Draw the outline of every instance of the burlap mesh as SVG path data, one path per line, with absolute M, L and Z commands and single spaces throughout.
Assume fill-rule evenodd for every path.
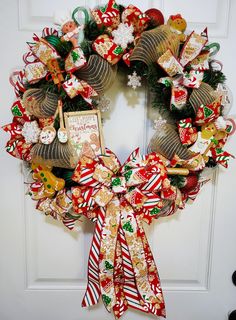
M 56 137 L 52 143 L 48 145 L 42 144 L 43 143 L 38 143 L 34 145 L 31 151 L 32 160 L 35 162 L 41 163 L 52 166 L 66 168 L 75 168 L 76 165 L 78 161 L 78 157 L 77 154 L 74 149 L 70 143 L 71 142 L 63 143 L 63 144 L 59 142 L 58 138 Z
M 53 116 L 57 108 L 58 100 L 58 96 L 55 94 L 39 88 L 34 88 L 26 90 L 23 96 L 23 104 L 25 108 L 29 113 L 29 114 L 33 115 L 38 118 L 47 118 Z
M 218 96 L 218 95 L 210 85 L 206 83 L 202 82 L 199 88 L 193 90 L 189 98 L 189 101 L 195 112 L 196 114 L 199 108 L 203 103 L 204 105 L 212 103 Z
M 152 63 L 157 61 L 159 57 L 163 54 L 169 49 L 170 49 L 176 57 L 178 55 L 179 47 L 180 42 L 178 37 L 171 31 L 169 26 L 163 25 L 151 30 L 143 32 L 140 38 L 131 55 L 130 60 L 133 61 L 142 61 L 148 65 Z
M 149 152 L 154 152 L 159 153 L 169 160 L 171 160 L 176 153 L 181 159 L 187 159 L 191 158 L 191 152 L 184 146 L 182 144 L 178 134 L 174 126 L 169 124 L 163 124 L 161 128 L 162 129 L 157 130 L 156 132 L 151 139 L 151 140 L 149 144 Z
M 97 55 L 91 55 L 88 60 L 88 63 L 77 72 L 79 79 L 85 80 L 98 94 L 105 92 L 113 83 L 115 79 L 117 68 L 116 66 L 113 66 L 104 59 L 101 57 Z

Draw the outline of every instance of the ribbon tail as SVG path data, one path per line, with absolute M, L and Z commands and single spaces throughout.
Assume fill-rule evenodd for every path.
M 99 281 L 99 256 L 101 240 L 102 230 L 104 224 L 105 218 L 105 210 L 101 207 L 99 211 L 98 210 L 98 215 L 96 224 L 93 238 L 90 251 L 88 263 L 88 282 L 87 287 L 82 303 L 82 307 L 86 307 L 91 306 L 97 304 L 101 294 L 100 286 Z
M 156 296 L 159 300 L 159 302 L 156 306 L 155 314 L 164 317 L 166 316 L 164 299 L 162 291 L 161 285 L 157 268 L 153 255 L 146 236 L 141 219 L 141 216 L 137 216 L 136 218 L 140 231 L 140 235 L 142 239 L 144 249 L 145 253 L 145 257 L 147 262 L 148 270 L 148 276 L 151 286 L 151 288 L 154 292 Z
M 135 276 L 133 267 L 128 247 L 123 229 L 120 226 L 119 233 L 119 240 L 121 244 L 122 261 L 124 274 L 124 287 L 123 285 L 125 297 L 128 303 L 128 306 L 137 310 L 143 311 L 144 312 L 148 312 L 145 308 L 140 302 L 142 299 L 138 291 L 137 286 L 135 280 Z
M 161 303 L 163 303 L 162 295 L 156 294 L 157 290 L 153 288 L 152 284 L 149 277 L 149 266 L 147 260 L 147 253 L 145 253 L 145 248 L 143 244 L 143 240 L 141 236 L 142 233 L 140 229 L 133 210 L 131 206 L 125 206 L 121 211 L 121 219 L 122 227 L 127 244 L 134 271 L 136 287 L 141 298 L 139 303 L 144 306 L 146 312 L 149 312 L 155 315 L 163 315 L 162 310 Z
M 115 316 L 116 319 L 119 319 L 124 313 L 128 308 L 128 303 L 125 296 L 124 291 L 124 286 L 123 288 L 124 282 L 124 278 L 123 261 L 122 257 L 121 244 L 119 240 L 119 232 L 118 234 L 115 259 L 114 270 L 114 283 L 115 287 L 116 303 L 114 307 L 113 308 L 113 312 Z
M 108 312 L 111 312 L 113 308 L 116 304 L 116 299 L 114 279 L 114 269 L 115 257 L 117 242 L 117 238 L 118 230 L 120 222 L 120 203 L 118 198 L 113 198 L 108 204 L 106 208 L 106 215 L 104 225 L 102 229 L 101 245 L 100 249 L 99 266 L 99 271 L 100 285 L 102 297 L 105 306 Z

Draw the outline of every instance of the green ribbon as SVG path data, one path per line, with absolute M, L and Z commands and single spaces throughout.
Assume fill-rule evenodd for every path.
M 72 48 L 72 44 L 69 42 L 62 41 L 60 38 L 54 35 L 50 35 L 46 37 L 45 38 L 45 39 L 48 43 L 52 45 L 60 55 L 64 56 L 68 54 Z
M 213 56 L 217 54 L 220 49 L 220 44 L 215 42 L 213 43 L 212 43 L 208 45 L 207 44 L 204 48 L 205 50 L 209 50 L 210 52 L 210 56 Z
M 75 22 L 76 24 L 81 25 L 87 25 L 90 19 L 90 17 L 88 11 L 85 7 L 78 7 L 73 11 L 72 16 L 72 18 Z M 78 44 L 81 44 L 83 42 L 84 38 L 84 32 L 82 31 L 80 32 L 79 33 L 78 40 Z M 81 12 L 85 15 L 84 16 L 83 18 L 79 18 L 78 15 L 79 12 Z

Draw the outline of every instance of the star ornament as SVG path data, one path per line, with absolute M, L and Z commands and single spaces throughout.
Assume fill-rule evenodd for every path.
M 128 44 L 133 42 L 134 41 L 134 37 L 133 35 L 134 29 L 133 25 L 129 25 L 126 23 L 120 23 L 117 29 L 112 31 L 113 40 L 117 45 L 121 46 L 124 51 L 127 48 Z
M 137 75 L 138 74 L 134 71 L 132 75 L 128 75 L 128 77 L 129 81 L 128 81 L 127 85 L 131 87 L 135 90 L 136 88 L 141 86 L 141 77 Z

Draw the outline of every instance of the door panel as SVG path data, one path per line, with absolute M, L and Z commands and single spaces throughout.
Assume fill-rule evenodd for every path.
M 87 260 L 93 228 L 93 224 L 84 219 L 75 232 L 71 232 L 34 209 L 34 203 L 25 195 L 26 187 L 23 183 L 22 167 L 18 161 L 1 152 L 1 240 L 1 254 L 0 275 L 1 279 L 0 320 L 13 320 L 17 318 L 27 320 L 49 319 L 53 320 L 76 319 L 112 319 L 101 304 L 88 310 L 79 307 L 86 286 Z M 228 312 L 236 308 L 236 290 L 231 281 L 231 276 L 236 267 L 235 243 L 236 239 L 234 228 L 236 221 L 233 197 L 236 189 L 236 182 L 233 178 L 235 162 L 231 161 L 229 169 L 215 172 L 212 183 L 207 184 L 193 204 L 188 204 L 185 210 L 171 217 L 163 219 L 146 228 L 161 277 L 166 300 L 168 320 L 203 319 L 226 320 Z M 2 39 L 4 47 L 1 51 L 1 92 L 2 125 L 11 121 L 10 114 L 10 106 L 14 99 L 13 91 L 7 80 L 11 71 L 22 64 L 21 56 L 27 50 L 25 42 L 31 40 L 33 32 L 37 32 L 47 25 L 51 24 L 54 8 L 63 9 L 65 1 L 28 0 L 10 1 L 2 0 L 0 4 Z M 150 100 L 145 87 L 134 91 L 126 86 L 125 76 L 118 76 L 117 81 L 107 93 L 107 97 L 111 100 L 111 111 L 105 115 L 104 132 L 106 146 L 110 148 L 124 161 L 132 150 L 139 146 L 144 153 L 153 131 L 151 121 L 156 114 L 150 111 Z M 166 17 L 179 12 L 187 19 L 189 29 L 200 31 L 208 26 L 210 40 L 220 42 L 221 48 L 217 58 L 223 62 L 228 85 L 234 92 L 235 86 L 234 78 L 236 45 L 232 19 L 236 14 L 236 1 L 224 0 L 198 1 L 176 0 L 166 1 L 162 0 L 148 1 L 135 0 L 131 2 L 143 10 L 153 7 L 160 8 Z M 91 8 L 101 2 L 67 0 L 67 8 L 73 8 L 79 5 L 86 5 Z M 122 319 L 146 319 L 146 315 L 130 310 Z M 227 149 L 236 155 L 235 139 L 229 142 Z M 1 132 L 1 151 L 4 147 L 7 137 Z M 126 0 L 118 2 L 125 5 L 130 4 Z M 232 112 L 236 113 L 234 104 Z

